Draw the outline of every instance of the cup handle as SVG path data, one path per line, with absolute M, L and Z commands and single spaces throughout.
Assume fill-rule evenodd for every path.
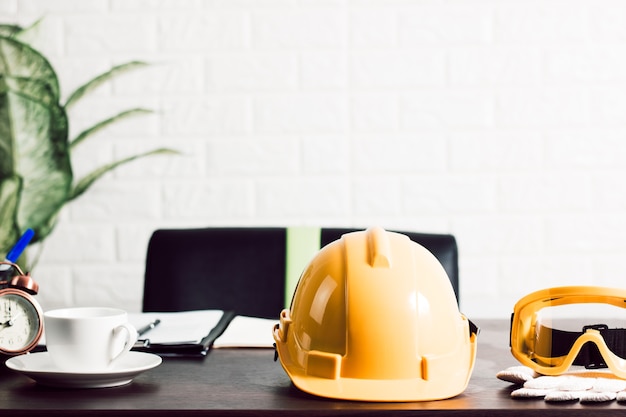
M 138 337 L 138 333 L 133 325 L 129 323 L 125 323 L 115 328 L 113 335 L 113 340 L 116 340 L 121 332 L 126 332 L 126 340 L 124 346 L 120 352 L 116 354 L 113 354 L 110 363 L 112 363 L 123 355 L 131 349 L 134 345 Z

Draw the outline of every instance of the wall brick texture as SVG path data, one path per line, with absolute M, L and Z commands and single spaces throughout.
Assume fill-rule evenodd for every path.
M 144 264 L 148 238 L 154 229 L 168 227 L 313 225 L 371 227 L 455 234 L 460 248 L 461 309 L 471 318 L 508 317 L 516 301 L 528 292 L 549 286 L 586 284 L 622 287 L 626 281 L 626 191 L 626 66 L 626 3 L 621 1 L 519 0 L 57 0 L 3 0 L 0 4 L 1 21 L 26 25 L 43 18 L 31 41 L 47 55 L 58 73 L 64 95 L 113 65 L 132 60 L 147 60 L 151 66 L 125 75 L 98 89 L 69 113 L 72 134 L 130 106 L 150 108 L 155 112 L 111 126 L 76 151 L 73 162 L 77 178 L 106 161 L 162 146 L 178 149 L 182 155 L 153 157 L 119 168 L 63 210 L 58 227 L 40 250 L 41 257 L 34 274 L 42 288 L 40 299 L 45 307 L 105 304 L 137 311 L 141 305 Z

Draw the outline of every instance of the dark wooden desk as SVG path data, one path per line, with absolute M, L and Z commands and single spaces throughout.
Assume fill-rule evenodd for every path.
M 78 415 L 101 416 L 119 416 L 132 415 L 177 417 L 182 416 L 282 416 L 286 415 L 311 416 L 401 415 L 508 416 L 549 415 L 557 416 L 626 415 L 626 406 L 613 402 L 590 405 L 571 403 L 555 405 L 539 400 L 514 400 L 509 397 L 511 385 L 495 378 L 496 371 L 518 364 L 508 350 L 508 323 L 504 321 L 475 320 L 481 328 L 478 349 L 478 359 L 469 385 L 464 393 L 452 399 L 429 402 L 395 403 L 372 403 L 328 400 L 304 394 L 294 387 L 278 362 L 273 362 L 273 349 L 216 349 L 203 360 L 183 359 L 165 359 L 162 365 L 137 377 L 131 384 L 116 388 L 77 390 L 48 388 L 38 385 L 28 378 L 2 367 L 0 371 L 0 416 L 71 416 Z

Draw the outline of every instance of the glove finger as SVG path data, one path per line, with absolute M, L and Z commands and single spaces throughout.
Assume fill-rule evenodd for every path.
M 591 389 L 594 385 L 595 379 L 591 378 L 578 377 L 572 376 L 564 377 L 561 382 L 557 385 L 556 389 L 563 391 L 583 391 Z
M 513 366 L 499 372 L 495 375 L 499 379 L 516 384 L 521 384 L 538 376 L 536 372 L 530 368 L 525 366 Z
M 616 399 L 616 392 L 599 392 L 587 391 L 581 395 L 580 400 L 582 402 L 599 402 L 612 401 Z
M 626 391 L 621 391 L 616 394 L 616 400 L 619 402 L 626 402 Z
M 534 379 L 528 381 L 524 383 L 524 388 L 537 389 L 556 389 L 562 383 L 566 382 L 568 377 L 562 376 L 541 376 Z
M 548 393 L 552 391 L 548 389 L 536 389 L 522 388 L 517 389 L 511 392 L 511 397 L 516 398 L 537 398 L 544 397 Z
M 549 391 L 544 398 L 545 401 L 550 402 L 577 401 L 581 398 L 581 396 L 587 391 L 575 391 Z
M 591 390 L 597 392 L 616 392 L 626 390 L 626 380 L 617 379 L 613 378 L 605 378 L 599 377 L 594 380 Z

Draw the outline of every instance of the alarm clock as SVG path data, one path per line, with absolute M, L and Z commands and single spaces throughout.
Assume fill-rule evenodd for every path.
M 6 281 L 0 281 L 0 354 L 12 356 L 27 353 L 37 346 L 43 332 L 43 315 L 42 308 L 34 297 L 38 291 L 38 285 L 29 274 L 24 274 L 17 264 L 9 262 L 0 262 L 0 264 L 8 264 L 15 268 L 19 274 Z

